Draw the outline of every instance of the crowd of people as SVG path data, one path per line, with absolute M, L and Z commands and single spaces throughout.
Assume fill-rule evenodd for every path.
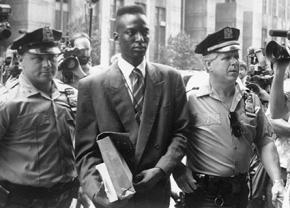
M 182 193 L 182 201 L 178 201 L 177 206 L 187 208 L 212 208 L 281 207 L 285 197 L 286 170 L 289 165 L 289 134 L 290 90 L 284 78 L 290 60 L 273 60 L 269 67 L 274 73 L 270 91 L 254 83 L 249 82 L 247 64 L 241 61 L 239 55 L 240 46 L 239 41 L 240 32 L 238 28 L 226 27 L 209 35 L 196 46 L 195 53 L 201 54 L 207 75 L 201 80 L 189 81 L 191 86 L 186 88 L 184 81 L 179 72 L 172 67 L 150 62 L 146 56 L 150 34 L 148 22 L 145 12 L 141 7 L 134 5 L 120 8 L 117 13 L 114 40 L 118 42 L 120 53 L 113 58 L 111 66 L 99 68 L 90 65 L 91 39 L 84 33 L 74 34 L 70 42 L 75 50 L 61 53 L 59 42 L 62 37 L 62 33 L 49 27 L 40 28 L 26 33 L 14 41 L 9 49 L 13 55 L 7 61 L 6 67 L 17 57 L 17 73 L 7 76 L 8 68 L 1 73 L 0 99 L 0 208 L 46 208 L 95 207 L 168 208 L 172 194 L 170 179 L 171 174 Z M 111 202 L 106 180 L 98 167 L 104 160 L 101 148 L 97 140 L 106 136 L 123 138 L 127 141 L 122 148 L 131 153 L 121 155 L 130 163 L 131 181 L 134 191 L 130 197 L 118 196 L 117 200 Z M 263 181 L 254 186 L 250 172 L 253 168 L 253 157 L 269 179 L 269 184 L 264 177 L 255 177 Z M 253 189 L 266 187 L 267 193 L 262 192 L 269 202 L 262 205 L 254 202 Z M 73 59 L 66 54 L 73 54 Z M 253 176 L 259 172 L 254 170 Z

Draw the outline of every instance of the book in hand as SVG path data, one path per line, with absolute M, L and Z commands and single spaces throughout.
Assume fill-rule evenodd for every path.
M 109 203 L 113 203 L 117 201 L 127 200 L 131 198 L 135 194 L 135 190 L 133 186 L 133 176 L 124 158 L 120 153 L 112 141 L 111 136 L 106 136 L 103 138 L 97 139 L 97 143 L 99 147 L 104 163 L 96 166 L 102 177 L 103 182 L 106 195 L 106 197 Z
M 109 202 L 114 202 L 118 200 L 118 197 L 113 185 L 112 181 L 108 172 L 108 170 L 105 164 L 106 163 L 101 163 L 97 165 L 96 164 L 96 168 L 99 172 L 102 178 L 104 186 L 104 189 Z

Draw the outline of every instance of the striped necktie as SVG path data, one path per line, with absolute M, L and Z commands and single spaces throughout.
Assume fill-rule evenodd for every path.
M 142 73 L 138 68 L 134 68 L 130 75 L 130 76 L 132 83 L 132 87 L 133 103 L 135 111 L 135 117 L 138 123 L 140 124 L 141 117 L 143 104 L 144 96 L 144 79 Z

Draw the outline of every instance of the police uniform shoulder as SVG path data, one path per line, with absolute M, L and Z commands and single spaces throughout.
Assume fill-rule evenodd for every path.
M 2 105 L 11 101 L 15 98 L 15 95 L 16 91 L 18 90 L 14 91 L 16 90 L 13 90 L 17 88 L 15 87 L 19 85 L 17 83 L 16 85 L 9 88 L 8 88 L 5 86 L 1 86 L 0 91 L 0 104 Z
M 205 72 L 196 72 L 188 81 L 187 85 L 186 86 L 186 91 L 188 92 L 188 96 L 190 94 L 192 94 L 198 97 L 204 96 L 210 94 L 209 77 L 207 73 Z
M 5 87 L 8 89 L 12 89 L 19 85 L 19 79 L 15 79 L 7 81 Z
M 64 83 L 60 80 L 58 79 L 54 79 L 54 82 L 57 88 L 60 92 L 64 92 L 68 89 L 70 89 L 74 91 L 77 91 L 77 89 L 69 85 Z
M 189 96 L 193 95 L 197 97 L 201 97 L 209 95 L 211 91 L 210 88 L 210 86 L 208 85 L 197 86 L 199 85 L 192 87 L 192 89 L 190 90 L 188 90 L 188 96 Z

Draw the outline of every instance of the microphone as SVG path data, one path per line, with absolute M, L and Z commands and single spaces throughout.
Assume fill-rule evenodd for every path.
M 290 36 L 290 31 L 284 30 L 269 30 L 269 35 L 275 37 L 287 37 L 289 40 Z

